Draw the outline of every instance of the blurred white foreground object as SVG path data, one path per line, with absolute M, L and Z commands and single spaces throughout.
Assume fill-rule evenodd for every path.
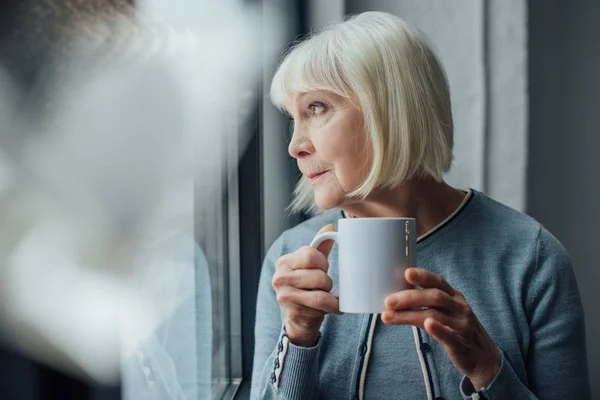
M 210 380 L 210 349 L 211 319 L 210 289 L 206 262 L 194 239 L 194 207 L 202 208 L 193 197 L 194 174 L 214 180 L 238 162 L 229 155 L 214 150 L 216 141 L 227 143 L 240 133 L 231 122 L 240 116 L 239 108 L 250 106 L 262 52 L 268 45 L 258 45 L 260 15 L 231 1 L 194 1 L 169 2 L 170 7 L 182 9 L 188 17 L 185 21 L 163 19 L 149 3 L 141 2 L 140 23 L 127 18 L 111 21 L 108 29 L 86 20 L 81 27 L 83 33 L 64 59 L 57 60 L 39 90 L 45 101 L 32 113 L 16 112 L 17 92 L 11 92 L 11 78 L 0 69 L 0 174 L 0 326 L 7 341 L 26 353 L 55 367 L 108 384 L 118 379 L 122 361 L 125 374 L 134 374 L 149 390 L 141 394 L 133 383 L 129 388 L 131 398 L 189 399 L 205 398 L 207 392 L 194 379 Z M 197 331 L 196 342 L 181 342 L 189 358 L 181 366 L 158 333 L 172 331 L 178 322 L 186 332 Z M 211 192 L 208 184 L 201 202 L 221 201 L 221 193 Z M 186 383 L 180 381 L 181 368 L 186 370 Z M 163 392 L 150 389 L 159 381 Z M 90 38 L 88 31 L 101 32 Z M 193 19 L 194 9 L 202 14 Z

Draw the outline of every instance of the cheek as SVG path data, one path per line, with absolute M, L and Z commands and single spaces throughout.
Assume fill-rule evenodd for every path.
M 332 164 L 334 163 L 343 156 L 343 152 L 340 148 L 339 144 L 341 139 L 338 135 L 332 134 L 332 132 L 324 130 L 313 136 L 312 141 L 319 159 L 327 163 Z
M 370 165 L 369 158 L 364 150 L 357 152 L 349 152 L 347 157 L 340 158 L 336 165 L 336 174 L 338 177 L 343 188 L 349 191 L 356 189 L 359 185 L 363 183 L 367 177 Z
M 329 165 L 333 166 L 338 183 L 342 190 L 347 193 L 352 191 L 362 184 L 368 175 L 372 164 L 372 150 L 371 145 L 364 131 L 355 127 L 363 125 L 362 120 L 353 116 L 347 116 L 348 118 L 339 119 L 319 131 L 319 134 L 314 136 L 313 141 L 318 154 L 318 158 Z
M 334 163 L 335 174 L 341 186 L 345 192 L 350 192 L 354 190 L 363 183 L 366 179 L 370 170 L 372 158 L 369 147 L 362 145 L 358 145 L 354 142 L 337 146 L 338 152 L 338 156 Z

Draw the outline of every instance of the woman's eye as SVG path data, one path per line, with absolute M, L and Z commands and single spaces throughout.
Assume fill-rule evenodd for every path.
M 320 103 L 314 103 L 309 106 L 309 110 L 310 109 L 312 115 L 318 115 L 322 114 L 325 110 L 325 105 Z

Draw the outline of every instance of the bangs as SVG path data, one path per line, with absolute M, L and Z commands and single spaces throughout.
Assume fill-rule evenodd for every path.
M 337 47 L 332 45 L 329 35 L 318 35 L 300 43 L 291 49 L 278 68 L 271 83 L 270 94 L 272 103 L 281 110 L 285 110 L 285 104 L 294 94 L 322 90 L 329 91 L 343 97 L 349 98 L 351 91 L 344 78 L 344 72 L 341 67 L 340 54 L 343 50 L 343 46 L 338 43 Z

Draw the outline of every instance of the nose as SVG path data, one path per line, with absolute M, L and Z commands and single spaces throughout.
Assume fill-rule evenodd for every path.
M 314 147 L 307 134 L 299 127 L 295 126 L 294 129 L 291 141 L 288 147 L 288 151 L 290 155 L 294 158 L 299 159 L 307 156 L 311 154 L 315 151 Z

